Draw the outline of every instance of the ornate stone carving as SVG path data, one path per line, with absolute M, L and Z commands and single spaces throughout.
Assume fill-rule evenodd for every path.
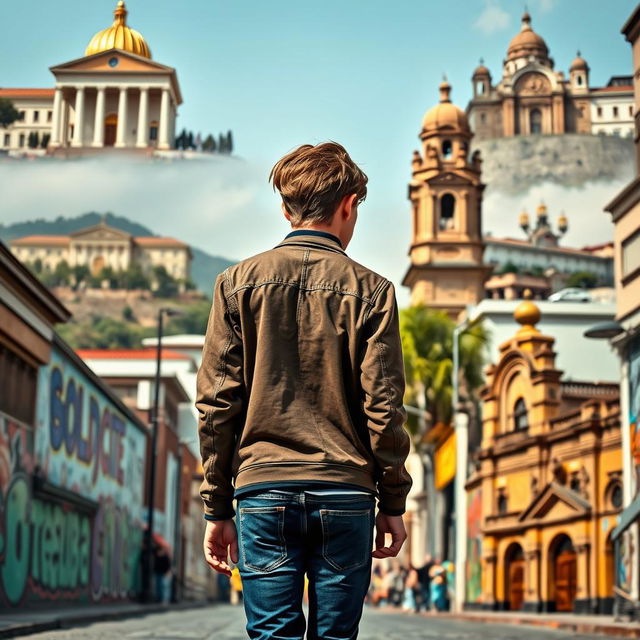
M 516 90 L 519 95 L 543 95 L 549 93 L 551 89 L 549 81 L 543 74 L 534 72 L 526 74 L 520 78 L 517 84 Z

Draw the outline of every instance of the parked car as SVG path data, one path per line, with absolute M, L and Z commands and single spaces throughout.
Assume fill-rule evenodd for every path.
M 578 288 L 566 288 L 558 291 L 549 296 L 548 301 L 555 302 L 592 302 L 592 297 L 588 290 Z

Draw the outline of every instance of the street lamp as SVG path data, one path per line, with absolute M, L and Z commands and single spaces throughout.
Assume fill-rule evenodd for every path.
M 156 456 L 159 416 L 159 397 L 161 374 L 163 321 L 164 314 L 168 317 L 175 317 L 185 315 L 182 310 L 161 307 L 158 311 L 158 327 L 156 351 L 156 368 L 154 384 L 154 399 L 151 424 L 152 434 L 150 454 L 149 478 L 147 500 L 148 504 L 147 521 L 147 527 L 145 539 L 145 553 L 146 557 L 143 594 L 145 601 L 149 602 L 152 598 L 151 580 L 153 569 L 153 535 L 154 513 L 156 468 Z

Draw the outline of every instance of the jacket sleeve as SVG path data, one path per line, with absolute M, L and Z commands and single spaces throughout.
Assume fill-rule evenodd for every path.
M 393 284 L 385 280 L 374 300 L 363 325 L 364 337 L 363 356 L 361 361 L 360 380 L 363 393 L 363 400 L 372 452 L 376 463 L 378 475 L 379 510 L 388 515 L 401 515 L 405 512 L 406 497 L 412 485 L 412 480 L 404 465 L 411 446 L 409 436 L 404 427 L 406 412 L 403 405 L 405 384 L 402 351 L 399 329 L 398 312 Z
M 196 407 L 199 415 L 198 429 L 204 476 L 200 491 L 204 504 L 205 519 L 220 520 L 230 518 L 235 514 L 233 507 L 232 463 L 237 436 L 241 428 L 244 412 L 243 353 L 240 329 L 236 320 L 237 310 L 225 295 L 227 275 L 224 271 L 216 280 L 212 307 L 209 318 L 203 350 L 202 362 L 197 375 Z

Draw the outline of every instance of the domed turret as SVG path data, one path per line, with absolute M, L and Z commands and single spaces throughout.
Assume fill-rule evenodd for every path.
M 526 289 L 523 296 L 525 300 L 517 306 L 514 312 L 514 318 L 521 326 L 518 334 L 527 333 L 539 333 L 539 332 L 535 325 L 540 321 L 541 315 L 539 307 L 530 300 L 533 296 L 530 289 Z
M 450 99 L 451 86 L 445 78 L 440 85 L 440 102 L 426 113 L 423 119 L 422 134 L 423 139 L 439 133 L 458 134 L 463 134 L 468 137 L 472 135 L 467 117 L 463 110 L 453 104 Z
M 570 71 L 577 71 L 579 70 L 588 71 L 589 67 L 587 62 L 581 55 L 580 51 L 577 51 L 577 57 L 573 61 L 570 67 Z
M 521 30 L 511 41 L 508 48 L 507 56 L 508 60 L 513 60 L 519 58 L 528 58 L 532 56 L 546 63 L 550 63 L 548 48 L 543 38 L 532 30 L 531 25 L 531 17 L 526 11 L 522 18 Z
M 151 53 L 148 45 L 143 36 L 137 31 L 129 27 L 126 23 L 127 11 L 124 0 L 119 0 L 114 11 L 114 21 L 111 26 L 95 34 L 89 43 L 85 51 L 86 56 L 113 49 L 119 49 L 147 58 L 151 59 Z

